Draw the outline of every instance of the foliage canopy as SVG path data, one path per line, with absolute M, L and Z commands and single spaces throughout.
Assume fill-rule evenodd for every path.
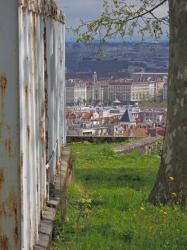
M 126 36 L 132 37 L 135 33 L 140 35 L 143 40 L 145 33 L 147 33 L 152 37 L 158 39 L 163 35 L 163 25 L 168 25 L 168 16 L 162 16 L 157 13 L 159 8 L 165 4 L 167 4 L 167 0 L 136 0 L 132 1 L 122 0 L 103 0 L 103 9 L 101 14 L 99 18 L 94 20 L 89 21 L 85 21 L 81 20 L 80 25 L 73 30 L 78 34 L 77 42 L 82 42 L 91 41 L 98 38 L 100 42 L 104 42 L 119 35 L 122 39 Z

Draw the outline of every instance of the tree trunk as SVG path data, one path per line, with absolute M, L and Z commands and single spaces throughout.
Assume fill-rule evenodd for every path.
M 168 108 L 166 132 L 164 142 L 163 153 L 161 159 L 161 164 L 159 169 L 154 187 L 149 197 L 149 201 L 153 203 L 161 202 L 162 203 L 166 203 L 172 201 L 182 203 L 182 204 L 187 203 L 187 4 L 186 0 L 169 0 L 170 37 L 170 41 L 169 45 L 170 49 L 169 56 L 169 72 L 168 95 Z

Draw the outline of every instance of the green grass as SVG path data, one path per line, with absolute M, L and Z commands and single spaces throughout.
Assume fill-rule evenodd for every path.
M 142 103 L 141 106 L 143 108 L 167 108 L 167 102 L 166 101 L 164 102 L 158 102 L 150 101 L 146 101 Z
M 187 218 L 185 210 L 175 206 L 169 206 L 165 207 L 152 205 L 147 202 L 147 198 L 153 184 L 160 160 L 157 155 L 146 156 L 140 153 L 136 152 L 128 154 L 114 154 L 111 149 L 117 144 L 73 144 L 72 149 L 76 157 L 75 181 L 70 186 L 68 190 L 68 210 L 66 222 L 62 227 L 60 211 L 56 217 L 54 241 L 51 249 L 68 250 L 154 250 L 166 249 L 170 250 L 179 249 L 187 249 Z

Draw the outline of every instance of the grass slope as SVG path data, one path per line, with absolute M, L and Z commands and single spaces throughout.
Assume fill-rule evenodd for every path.
M 76 172 L 75 170 L 76 181 L 72 183 L 68 190 L 68 212 L 66 222 L 63 228 L 61 222 L 60 213 L 57 215 L 55 229 L 55 237 L 52 249 L 77 250 L 153 250 L 167 249 L 169 250 L 180 249 L 187 249 L 187 219 L 185 210 L 175 206 L 161 207 L 156 207 L 146 202 L 146 200 L 153 184 L 159 164 L 159 157 L 155 155 L 146 156 L 140 153 L 136 152 L 128 154 L 114 154 L 111 149 L 115 144 L 73 144 L 72 149 L 76 157 Z

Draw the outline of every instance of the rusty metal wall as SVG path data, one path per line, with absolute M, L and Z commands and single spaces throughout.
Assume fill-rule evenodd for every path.
M 16 21 L 18 17 L 16 12 L 17 6 L 15 1 L 8 0 L 3 2 L 1 0 L 0 17 L 0 249 L 17 249 L 20 245 L 20 240 L 19 236 L 21 231 L 20 222 L 21 205 L 20 198 L 20 190 L 19 186 L 20 180 L 19 174 L 20 166 L 19 155 L 20 157 L 19 146 L 19 99 L 18 86 L 19 82 L 18 53 L 18 25 Z M 10 16 L 14 22 L 9 20 Z M 4 8 L 1 7 L 3 3 Z
M 52 0 L 47 0 L 23 1 L 1 0 L 0 17 L 0 120 L 0 249 L 11 249 L 15 250 L 20 249 L 26 250 L 31 249 L 38 239 L 38 226 L 40 222 L 42 211 L 48 198 L 49 181 L 53 181 L 60 158 L 60 147 L 66 142 L 65 135 L 64 105 L 65 67 L 64 63 L 65 59 L 65 37 L 64 18 L 63 14 Z

